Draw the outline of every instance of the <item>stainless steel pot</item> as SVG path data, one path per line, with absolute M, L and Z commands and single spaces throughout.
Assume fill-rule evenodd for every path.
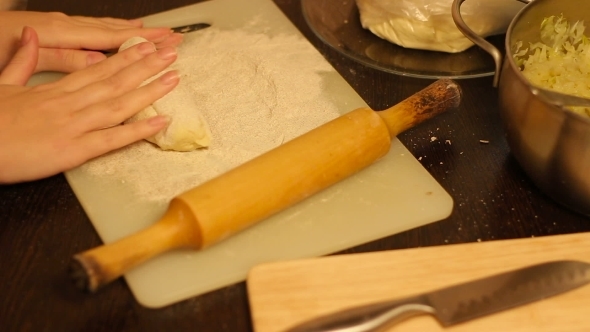
M 538 41 L 541 22 L 546 17 L 563 14 L 570 21 L 583 20 L 590 27 L 590 1 L 580 0 L 517 0 L 528 4 L 515 16 L 507 30 L 505 41 L 507 55 L 503 60 L 501 52 L 466 26 L 460 14 L 460 6 L 466 0 L 454 0 L 452 11 L 454 22 L 464 35 L 493 56 L 496 66 L 494 86 L 498 88 L 501 118 L 512 153 L 526 173 L 541 190 L 558 202 L 585 215 L 590 216 L 590 119 L 567 110 L 564 106 L 590 106 L 590 100 L 549 91 L 532 86 L 522 74 L 510 53 L 517 41 L 522 41 L 524 45 Z

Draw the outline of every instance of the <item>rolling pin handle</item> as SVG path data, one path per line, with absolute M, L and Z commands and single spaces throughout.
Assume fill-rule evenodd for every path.
M 386 110 L 377 112 L 384 121 L 388 129 L 392 139 L 404 131 L 417 125 L 439 114 L 458 107 L 461 100 L 461 90 L 458 84 L 452 80 L 448 79 L 440 79 L 418 92 L 399 103 Z
M 137 233 L 114 242 L 108 245 L 97 247 L 75 255 L 70 265 L 70 274 L 76 286 L 89 292 L 94 292 L 103 286 L 116 279 L 134 267 L 161 253 L 175 249 L 184 248 L 200 249 L 201 241 L 198 225 L 188 207 L 181 201 L 173 200 L 163 217 L 153 225 Z

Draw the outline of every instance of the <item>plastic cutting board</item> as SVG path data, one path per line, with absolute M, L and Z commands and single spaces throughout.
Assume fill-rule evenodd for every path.
M 394 139 L 390 153 L 371 167 L 301 203 L 219 244 L 200 252 L 178 251 L 162 255 L 133 270 L 124 276 L 137 301 L 143 306 L 155 308 L 167 305 L 245 280 L 248 272 L 255 265 L 266 262 L 325 255 L 446 218 L 452 212 L 453 200 L 398 140 Z M 79 168 L 66 173 L 66 177 L 101 239 L 107 243 L 138 231 L 157 221 L 165 210 L 165 206 L 155 206 L 134 196 L 125 184 L 87 174 Z M 207 23 L 222 29 L 248 29 L 271 34 L 292 34 L 304 37 L 271 0 L 213 0 L 145 17 L 146 26 L 167 26 L 174 27 L 197 23 Z M 367 105 L 334 69 L 326 78 L 326 94 L 330 94 L 342 114 Z M 46 73 L 34 77 L 31 85 L 55 79 L 55 75 Z

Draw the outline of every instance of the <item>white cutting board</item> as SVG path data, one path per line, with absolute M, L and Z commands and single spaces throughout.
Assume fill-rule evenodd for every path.
M 398 140 L 394 139 L 390 153 L 368 169 L 269 219 L 219 244 L 200 252 L 178 251 L 164 254 L 126 274 L 125 278 L 138 302 L 145 306 L 155 308 L 167 305 L 245 280 L 248 272 L 255 265 L 266 262 L 325 255 L 446 218 L 452 212 L 453 200 Z M 104 177 L 96 177 L 77 169 L 66 173 L 66 177 L 102 240 L 107 243 L 138 231 L 157 221 L 167 207 L 143 201 L 137 197 L 123 184 Z M 145 17 L 145 25 L 174 27 L 195 23 L 208 23 L 221 29 L 240 29 L 247 25 L 249 30 L 271 34 L 290 34 L 302 36 L 296 28 L 271 0 L 213 0 Z M 334 69 L 326 78 L 327 93 L 333 98 L 341 114 L 367 105 Z M 35 76 L 32 85 L 56 78 L 49 74 Z

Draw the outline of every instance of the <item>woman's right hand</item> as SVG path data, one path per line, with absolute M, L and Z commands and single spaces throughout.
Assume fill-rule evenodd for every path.
M 105 17 L 95 17 L 73 16 L 55 12 L 50 13 L 29 11 L 0 11 L 0 66 L 0 72 L 16 52 L 21 32 L 26 25 L 36 30 L 39 35 L 39 60 L 34 71 L 56 71 L 69 73 L 86 67 L 91 64 L 103 61 L 107 57 L 101 52 L 117 50 L 120 45 L 131 37 L 140 36 L 154 43 L 160 48 L 177 46 L 182 40 L 182 34 L 173 33 L 171 29 L 166 27 L 152 28 L 144 28 L 141 19 L 129 20 Z

